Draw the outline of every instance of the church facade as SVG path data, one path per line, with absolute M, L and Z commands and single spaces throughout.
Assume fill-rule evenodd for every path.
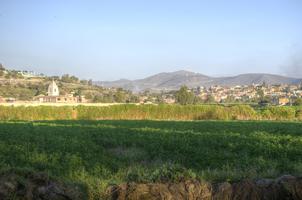
M 34 100 L 39 102 L 42 103 L 85 103 L 86 101 L 84 96 L 75 96 L 72 94 L 64 95 L 60 95 L 59 89 L 57 85 L 54 80 L 53 80 L 48 87 L 47 96 L 41 95 L 35 97 Z

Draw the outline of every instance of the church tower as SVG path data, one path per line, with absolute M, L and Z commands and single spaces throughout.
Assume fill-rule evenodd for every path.
M 48 96 L 59 96 L 59 89 L 57 85 L 53 79 L 52 84 L 51 82 L 48 88 Z

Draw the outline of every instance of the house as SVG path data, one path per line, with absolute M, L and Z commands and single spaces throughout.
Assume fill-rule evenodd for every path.
M 17 100 L 15 98 L 11 97 L 7 98 L 6 97 L 6 102 L 9 103 L 13 103 Z
M 57 85 L 54 80 L 53 80 L 48 87 L 48 89 L 47 96 L 43 95 L 41 95 L 34 97 L 34 100 L 39 102 L 42 103 L 85 103 L 86 101 L 85 97 L 83 96 L 75 96 L 72 94 L 64 95 L 60 95 L 59 89 Z
M 281 105 L 282 106 L 286 105 L 290 103 L 290 99 L 287 97 L 279 97 L 277 96 L 273 98 L 273 104 L 277 105 Z
M 168 104 L 173 104 L 177 101 L 175 99 L 171 97 L 166 97 L 168 98 L 164 98 L 164 102 Z
M 279 103 L 278 101 L 279 105 L 286 105 L 290 103 L 290 99 L 286 97 L 280 97 L 279 99 Z
M 0 97 L 0 103 L 5 103 L 5 99 L 1 96 Z

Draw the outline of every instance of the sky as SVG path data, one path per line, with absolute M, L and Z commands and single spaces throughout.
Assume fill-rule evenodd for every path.
M 86 0 L 79 1 L 73 0 L 0 0 L 0 61 L 6 68 L 25 70 L 31 70 L 49 75 L 72 74 L 84 79 L 103 80 L 116 80 L 121 78 L 134 79 L 141 78 L 161 72 L 168 72 L 180 70 L 187 70 L 213 76 L 225 76 L 246 73 L 270 73 L 302 77 L 302 0 L 170 0 L 116 0 L 98 1 Z

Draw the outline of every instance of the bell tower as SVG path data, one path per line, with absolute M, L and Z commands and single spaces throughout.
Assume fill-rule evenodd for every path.
M 59 96 L 59 89 L 57 85 L 53 79 L 48 88 L 48 94 L 47 92 L 48 96 Z

